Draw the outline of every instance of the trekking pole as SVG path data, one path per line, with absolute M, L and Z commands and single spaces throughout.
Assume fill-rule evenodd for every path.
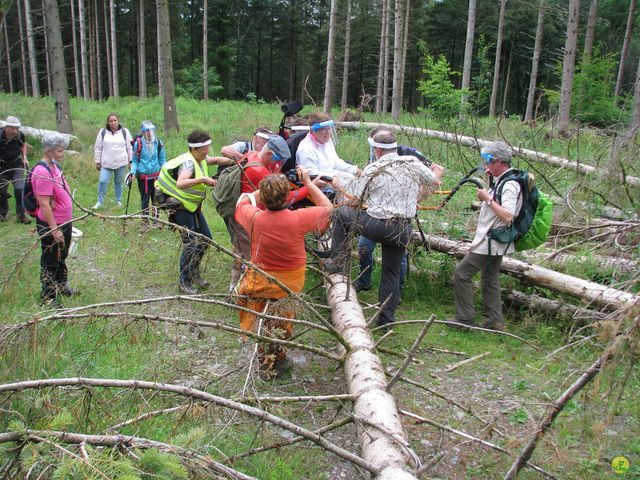
M 126 183 L 128 187 L 128 191 L 127 196 L 125 207 L 125 215 L 129 214 L 128 213 L 128 210 L 130 198 L 131 190 L 132 179 L 132 175 L 128 173 L 126 181 L 124 182 Z

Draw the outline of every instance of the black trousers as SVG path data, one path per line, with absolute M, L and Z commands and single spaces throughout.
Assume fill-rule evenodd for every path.
M 66 261 L 71 240 L 72 228 L 72 224 L 68 223 L 60 228 L 64 238 L 64 243 L 62 244 L 55 242 L 47 223 L 40 219 L 37 219 L 37 232 L 40 237 L 42 250 L 41 257 L 41 270 L 40 277 L 42 289 L 41 295 L 43 299 L 53 299 L 58 295 L 60 290 L 66 287 L 68 274 L 67 270 Z
M 9 184 L 13 185 L 15 201 L 15 208 L 17 217 L 21 217 L 25 215 L 22 203 L 22 193 L 25 181 L 24 177 L 25 171 L 21 162 L 16 162 L 4 163 L 0 162 L 0 216 L 6 217 L 8 213 L 8 192 Z

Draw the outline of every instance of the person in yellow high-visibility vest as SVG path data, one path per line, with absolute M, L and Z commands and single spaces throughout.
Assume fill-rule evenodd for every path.
M 162 168 L 156 183 L 157 188 L 177 201 L 176 207 L 170 209 L 169 220 L 179 226 L 186 227 L 189 231 L 180 233 L 183 246 L 183 251 L 180 258 L 179 290 L 187 294 L 197 294 L 197 287 L 205 288 L 209 283 L 201 277 L 199 271 L 199 266 L 208 246 L 207 242 L 189 233 L 194 232 L 211 238 L 211 234 L 205 218 L 202 212 L 202 203 L 206 198 L 208 187 L 215 187 L 215 180 L 208 175 L 208 164 L 225 164 L 229 161 L 223 157 L 209 157 L 208 153 L 211 143 L 211 136 L 204 131 L 194 130 L 188 137 L 189 152 L 181 155 L 165 163 Z

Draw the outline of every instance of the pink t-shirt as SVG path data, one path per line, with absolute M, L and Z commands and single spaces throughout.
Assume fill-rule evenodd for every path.
M 51 173 L 43 165 L 38 165 L 33 169 L 32 176 L 32 185 L 33 191 L 36 196 L 50 196 L 52 201 L 52 208 L 55 221 L 59 225 L 72 219 L 73 213 L 73 208 L 68 185 L 65 180 L 60 169 L 54 164 L 51 168 Z M 39 208 L 37 210 L 37 218 L 46 222 Z

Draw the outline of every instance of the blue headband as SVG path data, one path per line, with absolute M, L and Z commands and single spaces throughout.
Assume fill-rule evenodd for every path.
M 331 127 L 335 125 L 334 121 L 330 119 L 330 120 L 325 121 L 314 124 L 309 128 L 314 132 L 322 128 L 327 127 Z
M 487 164 L 491 163 L 493 157 L 491 154 L 482 152 L 480 154 L 481 156 Z

